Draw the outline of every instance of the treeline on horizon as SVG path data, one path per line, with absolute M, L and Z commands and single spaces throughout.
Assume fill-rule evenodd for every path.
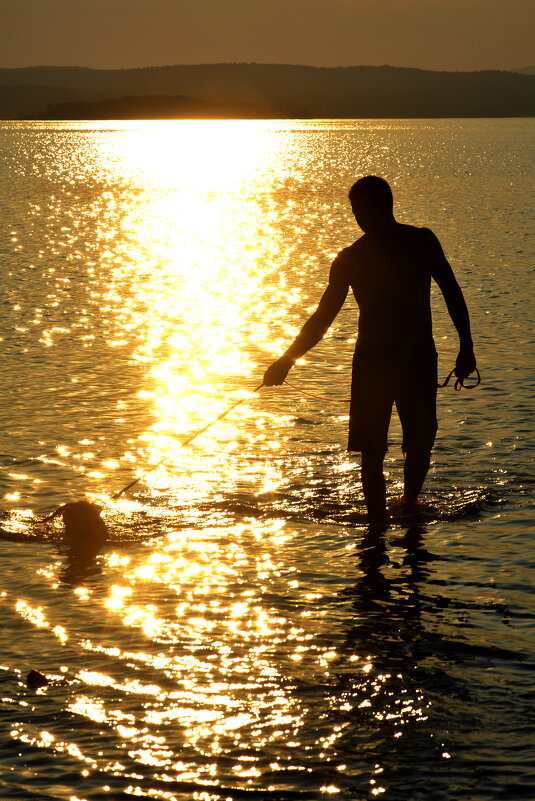
M 535 76 L 528 71 L 512 72 L 493 70 L 473 72 L 445 72 L 385 66 L 364 66 L 331 68 L 269 64 L 243 64 L 235 63 L 106 70 L 77 67 L 36 67 L 0 69 L 0 119 L 61 119 L 260 118 L 488 117 L 535 116 Z
M 174 96 L 160 95 L 139 95 L 93 101 L 63 102 L 49 105 L 44 112 L 27 117 L 27 119 L 44 120 L 126 120 L 159 119 L 163 120 L 178 119 L 253 119 L 270 118 L 279 116 L 263 106 L 252 103 L 224 103 L 207 101 L 183 95 Z

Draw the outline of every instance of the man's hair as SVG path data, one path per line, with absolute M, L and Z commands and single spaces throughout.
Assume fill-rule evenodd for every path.
M 352 206 L 361 203 L 365 205 L 369 202 L 374 205 L 391 210 L 393 206 L 393 196 L 390 186 L 386 180 L 378 176 L 370 175 L 359 179 L 354 183 L 349 192 L 348 196 Z

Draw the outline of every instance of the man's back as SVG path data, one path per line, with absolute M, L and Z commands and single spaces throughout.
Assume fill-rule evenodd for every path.
M 361 354 L 378 357 L 408 352 L 418 355 L 434 353 L 430 301 L 430 286 L 433 267 L 434 237 L 429 230 L 396 223 L 395 227 L 382 234 L 366 234 L 340 253 L 332 265 L 330 281 L 351 287 L 359 308 L 359 331 L 356 351 Z

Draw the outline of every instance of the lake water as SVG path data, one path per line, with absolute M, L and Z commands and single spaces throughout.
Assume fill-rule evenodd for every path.
M 85 801 L 130 797 L 210 801 L 239 798 L 472 801 L 535 799 L 535 648 L 533 466 L 533 238 L 534 120 L 384 120 L 380 121 L 93 123 L 0 123 L 1 404 L 0 444 L 2 527 L 21 541 L 0 540 L 1 798 Z M 424 523 L 408 528 L 396 519 L 381 544 L 367 541 L 358 465 L 346 456 L 347 404 L 307 398 L 286 386 L 253 393 L 270 361 L 286 347 L 320 297 L 333 255 L 359 235 L 345 197 L 351 182 L 366 173 L 382 174 L 393 184 L 398 220 L 431 227 L 440 238 L 467 298 L 483 383 L 474 391 L 439 390 L 439 435 L 424 493 Z M 329 333 L 288 378 L 309 392 L 345 399 L 358 315 L 350 298 Z M 60 524 L 38 539 L 37 520 L 61 504 L 85 496 L 102 503 L 112 541 L 92 564 L 77 565 L 55 541 Z M 439 291 L 433 293 L 434 326 L 441 377 L 454 365 L 457 340 Z M 400 495 L 402 478 L 401 435 L 395 418 L 386 465 L 389 497 Z M 181 451 L 180 442 L 242 397 L 245 402 Z M 39 691 L 26 688 L 28 670 L 41 670 L 50 683 Z M 115 502 L 110 496 L 139 474 L 143 479 Z

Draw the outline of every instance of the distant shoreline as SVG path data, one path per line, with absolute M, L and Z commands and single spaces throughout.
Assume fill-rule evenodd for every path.
M 535 113 L 535 75 L 528 72 L 489 70 L 473 72 L 449 72 L 393 67 L 313 67 L 270 64 L 208 64 L 109 70 L 73 67 L 39 67 L 0 69 L 0 119 L 72 119 L 361 119 L 534 117 Z
M 273 118 L 274 114 L 272 110 L 252 103 L 218 103 L 181 95 L 174 96 L 158 95 L 149 96 L 128 96 L 120 98 L 107 98 L 103 100 L 51 104 L 43 113 L 27 117 L 28 120 L 64 120 L 68 121 L 127 120 L 227 119 L 260 119 Z

